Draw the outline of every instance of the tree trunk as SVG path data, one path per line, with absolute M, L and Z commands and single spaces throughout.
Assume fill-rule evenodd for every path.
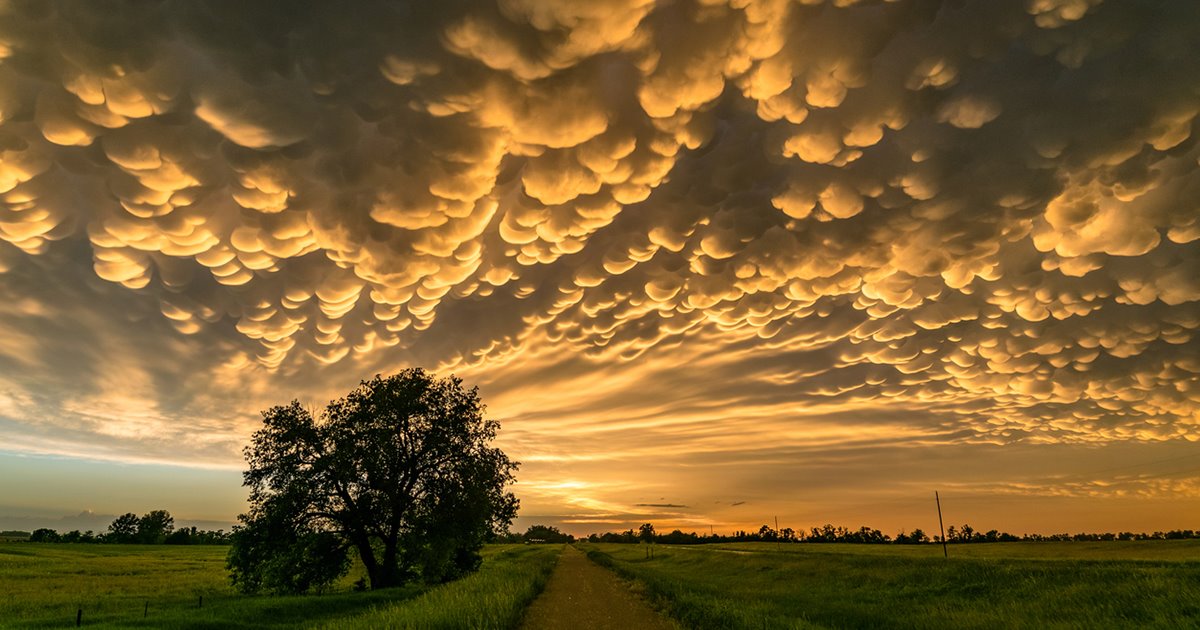
M 371 584 L 372 589 L 379 588 L 378 583 L 380 579 L 380 567 L 375 558 L 374 553 L 368 540 L 363 539 L 356 541 L 356 546 L 359 552 L 360 558 L 367 571 L 369 580 Z
M 373 590 L 375 589 L 399 586 L 403 580 L 397 564 L 397 557 L 398 553 L 396 541 L 386 541 L 382 562 L 377 565 L 377 575 L 372 575 L 371 581 Z
M 381 564 L 376 566 L 376 571 L 371 574 L 371 586 L 372 590 L 400 586 L 402 582 L 400 573 L 395 565 L 387 566 L 389 565 Z

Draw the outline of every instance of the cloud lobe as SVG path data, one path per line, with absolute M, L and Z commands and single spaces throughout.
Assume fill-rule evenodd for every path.
M 1144 7 L 1130 2 L 698 2 L 502 0 L 491 4 L 366 2 L 347 12 L 316 3 L 229 8 L 218 3 L 7 2 L 0 34 L 0 288 L 11 298 L 0 314 L 11 335 L 0 348 L 7 431 L 31 449 L 87 452 L 88 434 L 109 435 L 115 448 L 194 432 L 181 415 L 205 417 L 214 459 L 225 457 L 274 388 L 326 387 L 326 373 L 363 373 L 418 362 L 526 391 L 534 374 L 543 388 L 570 392 L 559 418 L 576 413 L 588 396 L 564 383 L 612 364 L 678 383 L 672 409 L 645 399 L 635 413 L 653 434 L 662 415 L 735 423 L 737 414 L 775 418 L 768 434 L 820 435 L 807 411 L 900 408 L 924 414 L 899 426 L 942 439 L 999 443 L 1197 440 L 1200 368 L 1195 336 L 1200 324 L 1200 153 L 1195 138 L 1200 102 L 1200 13 L 1190 2 Z M 518 433 L 531 453 L 549 449 L 556 422 L 529 410 Z M 49 407 L 76 436 L 51 444 L 35 418 Z M 68 337 L 88 359 L 68 367 L 47 335 Z M 660 438 L 701 449 L 716 448 L 695 428 Z M 65 371 L 96 389 L 72 393 L 54 385 Z M 119 369 L 144 385 L 119 401 Z M 250 408 L 221 412 L 222 391 Z M 615 380 L 601 391 L 626 397 L 629 390 Z M 615 403 L 596 394 L 599 418 Z M 111 409 L 143 410 L 118 422 Z M 81 324 L 54 334 L 54 320 Z

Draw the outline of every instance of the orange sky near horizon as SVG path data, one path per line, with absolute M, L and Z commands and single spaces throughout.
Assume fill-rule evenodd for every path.
M 1097 0 L 837 0 L 527 0 L 273 4 L 133 3 L 116 10 L 83 2 L 17 0 L 0 6 L 0 469 L 28 479 L 0 499 L 0 525 L 94 510 L 101 514 L 164 508 L 194 520 L 230 522 L 244 506 L 236 472 L 260 410 L 295 399 L 318 407 L 371 375 L 419 365 L 479 386 L 507 453 L 520 462 L 521 525 L 545 521 L 580 535 L 652 522 L 661 530 L 753 529 L 774 519 L 798 529 L 824 524 L 931 530 L 933 490 L 946 497 L 949 523 L 1024 532 L 1193 529 L 1200 525 L 1200 68 L 1200 4 Z M 135 485 L 142 469 L 203 489 L 203 503 L 146 481 L 146 506 L 104 491 L 103 478 Z M 78 469 L 93 470 L 86 502 L 62 480 Z

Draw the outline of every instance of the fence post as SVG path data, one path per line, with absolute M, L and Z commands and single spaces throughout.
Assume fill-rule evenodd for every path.
M 77 627 L 80 627 L 82 622 L 82 615 L 83 613 L 82 608 L 78 608 L 80 609 L 77 609 L 76 624 Z

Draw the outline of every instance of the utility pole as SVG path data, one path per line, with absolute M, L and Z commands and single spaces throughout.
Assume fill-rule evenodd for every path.
M 947 544 L 940 505 L 940 498 L 937 491 L 935 491 L 935 502 L 936 500 L 939 519 L 939 528 L 941 532 L 941 539 L 944 553 L 944 557 L 948 558 L 948 553 Z
M 781 551 L 780 542 L 780 532 L 778 522 L 778 517 L 774 515 L 775 528 L 775 532 L 777 544 L 777 551 Z

